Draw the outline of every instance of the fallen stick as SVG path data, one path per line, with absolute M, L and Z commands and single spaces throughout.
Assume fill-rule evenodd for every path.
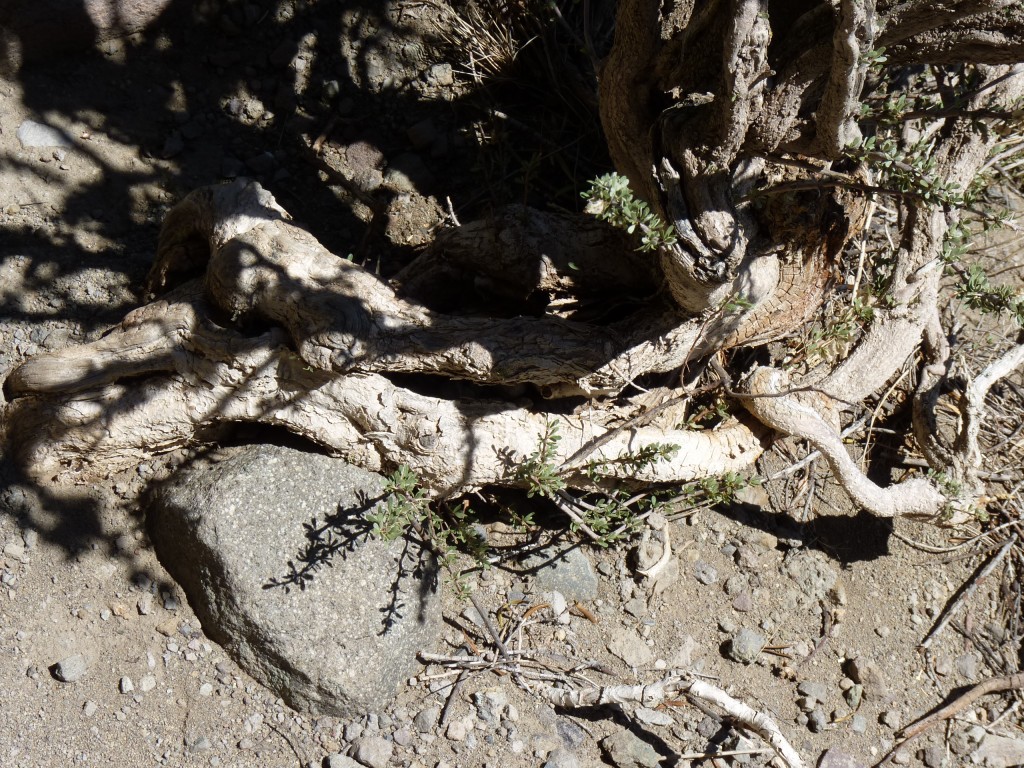
M 903 737 L 903 741 L 892 749 L 874 768 L 880 768 L 889 763 L 900 749 L 938 723 L 950 719 L 965 710 L 980 698 L 988 694 L 1024 688 L 1024 672 L 1019 672 L 1014 674 L 990 679 L 977 684 L 948 704 L 901 731 L 899 735 Z

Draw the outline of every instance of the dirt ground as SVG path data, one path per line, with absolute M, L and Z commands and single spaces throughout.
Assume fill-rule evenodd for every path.
M 433 3 L 344 5 L 298 2 L 237 4 L 90 52 L 38 58 L 0 82 L 0 373 L 32 355 L 96 337 L 138 303 L 164 212 L 196 186 L 244 175 L 256 178 L 332 251 L 387 274 L 443 223 L 484 211 L 490 203 L 572 200 L 604 163 L 584 104 L 558 127 L 579 137 L 568 149 L 539 117 L 538 95 L 504 84 L 481 88 L 436 30 L 452 20 Z M 627 715 L 608 709 L 556 710 L 503 676 L 471 673 L 452 696 L 451 678 L 432 666 L 377 711 L 352 721 L 298 714 L 247 676 L 211 641 L 157 560 L 145 535 L 144 512 L 121 498 L 161 470 L 147 465 L 107 485 L 59 495 L 25 485 L 5 461 L 0 494 L 0 680 L 3 692 L 0 765 L 5 766 L 337 766 L 358 736 L 377 735 L 393 748 L 388 757 L 356 755 L 365 765 L 428 766 L 654 765 L 767 765 L 762 743 L 691 705 Z M 640 583 L 628 548 L 582 548 L 599 590 L 567 624 L 540 620 L 523 639 L 527 646 L 576 663 L 593 662 L 598 684 L 650 682 L 674 667 L 692 668 L 775 721 L 809 764 L 870 765 L 895 744 L 895 733 L 961 688 L 1019 668 L 1020 634 L 1001 567 L 981 583 L 926 653 L 918 646 L 985 557 L 964 558 L 947 531 L 904 521 L 890 523 L 855 514 L 818 468 L 814 504 L 804 504 L 809 474 L 799 470 L 745 497 L 747 504 L 696 512 L 671 524 L 678 572 L 652 595 Z M 909 746 L 894 762 L 933 767 L 972 764 L 1011 765 L 991 750 L 1022 738 L 1016 698 L 987 697 Z M 471 582 L 484 606 L 539 604 L 545 597 L 516 562 L 505 562 Z M 467 634 L 487 644 L 464 615 L 469 604 L 448 598 L 448 631 L 429 652 L 453 653 Z M 608 754 L 601 740 L 628 731 L 652 746 L 656 756 Z M 782 443 L 759 470 L 767 476 L 805 454 L 802 445 Z M 52 145 L 28 147 L 18 134 L 28 120 L 57 130 Z M 87 672 L 74 683 L 57 680 L 53 665 L 77 653 L 85 657 Z M 758 633 L 760 653 L 738 662 L 734 640 L 746 629 Z M 999 471 L 1020 470 L 1020 441 L 1007 444 Z M 693 763 L 712 748 L 742 753 Z M 486 717 L 492 702 L 511 704 L 497 720 Z M 771 510 L 788 493 L 790 515 Z

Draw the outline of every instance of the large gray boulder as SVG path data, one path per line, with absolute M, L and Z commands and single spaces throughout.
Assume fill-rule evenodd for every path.
M 442 624 L 435 561 L 408 540 L 386 543 L 369 538 L 365 515 L 381 497 L 383 478 L 332 458 L 276 446 L 251 446 L 212 464 L 187 468 L 152 494 L 147 512 L 151 536 L 161 562 L 184 589 L 207 635 L 222 645 L 242 668 L 299 711 L 347 717 L 380 707 L 393 697 L 398 686 L 417 670 L 416 652 L 434 645 Z

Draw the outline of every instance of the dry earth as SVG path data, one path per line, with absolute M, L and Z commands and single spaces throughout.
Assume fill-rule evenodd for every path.
M 0 371 L 36 353 L 93 338 L 138 303 L 162 215 L 185 191 L 243 173 L 257 178 L 328 247 L 386 271 L 442 221 L 448 195 L 458 212 L 480 211 L 505 183 L 529 198 L 530 157 L 515 142 L 537 141 L 532 112 L 494 117 L 503 106 L 473 93 L 435 41 L 433 5 L 353 6 L 290 2 L 272 6 L 242 3 L 86 54 L 38 57 L 0 83 Z M 627 717 L 611 710 L 557 711 L 503 675 L 471 673 L 455 693 L 438 667 L 427 668 L 391 701 L 353 722 L 295 713 L 248 677 L 210 640 L 152 552 L 141 510 L 121 500 L 164 470 L 149 464 L 105 487 L 54 495 L 25 485 L 5 462 L 0 505 L 0 683 L 3 691 L 0 766 L 339 766 L 359 735 L 381 752 L 357 754 L 360 764 L 406 766 L 652 765 L 650 755 L 608 756 L 598 745 L 608 735 L 631 732 L 655 748 L 664 765 L 691 765 L 685 754 L 764 747 L 693 706 L 672 706 Z M 702 510 L 674 521 L 670 532 L 678 569 L 654 594 L 640 581 L 628 549 L 577 549 L 576 567 L 598 574 L 598 588 L 564 624 L 537 610 L 521 641 L 555 666 L 593 661 L 592 680 L 603 685 L 657 680 L 671 667 L 691 667 L 775 720 L 810 765 L 831 748 L 830 765 L 872 765 L 894 745 L 895 731 L 935 707 L 959 687 L 1019 668 L 1019 627 L 1004 609 L 1007 586 L 998 570 L 978 587 L 954 622 L 925 654 L 917 648 L 948 602 L 983 560 L 923 551 L 905 540 L 950 547 L 949 533 L 899 520 L 894 525 L 854 514 L 818 472 L 816 502 L 781 515 L 767 510 L 784 495 L 782 480 L 729 509 Z M 1015 699 L 991 696 L 897 755 L 897 764 L 946 766 L 1024 762 L 1021 737 Z M 514 556 L 470 582 L 484 606 L 524 611 L 551 598 Z M 489 640 L 466 616 L 468 603 L 447 598 L 448 630 L 429 651 L 448 654 Z M 76 654 L 84 656 L 85 672 L 75 683 L 56 680 L 53 665 Z M 18 137 L 30 120 L 57 130 L 60 137 L 29 147 Z M 748 664 L 735 660 L 731 641 L 745 629 L 756 631 Z M 803 448 L 783 443 L 762 472 L 782 470 Z M 768 754 L 726 756 L 719 764 L 766 765 Z M 494 522 L 487 531 L 496 548 L 509 541 L 503 523 Z M 1020 467 L 1019 439 L 1004 448 L 1007 468 Z M 1018 750 L 1012 762 L 991 756 L 998 745 Z M 591 169 L 580 159 L 579 185 Z M 451 697 L 444 724 L 435 721 Z

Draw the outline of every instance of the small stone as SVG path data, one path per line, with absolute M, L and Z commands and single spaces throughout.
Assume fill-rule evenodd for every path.
M 629 628 L 622 627 L 615 629 L 607 645 L 608 650 L 631 667 L 640 667 L 651 663 L 655 657 L 652 650 L 638 638 L 636 633 Z
M 212 694 L 213 690 L 212 684 L 208 683 L 203 683 L 199 689 L 199 694 L 204 697 L 208 697 Z
M 809 730 L 814 733 L 819 733 L 824 730 L 828 723 L 828 719 L 826 714 L 822 708 L 818 707 L 809 712 L 807 725 Z
M 899 714 L 896 710 L 890 709 L 882 713 L 880 718 L 880 722 L 887 727 L 893 729 L 897 729 L 900 724 L 900 719 Z
M 178 619 L 170 619 L 156 626 L 156 631 L 167 637 L 172 637 L 177 634 L 178 628 Z
M 52 672 L 55 678 L 62 682 L 75 682 L 81 679 L 85 674 L 87 670 L 87 663 L 85 657 L 81 654 L 74 654 L 56 663 L 52 668 Z
M 431 145 L 437 139 L 437 130 L 433 121 L 430 117 L 415 124 L 407 130 L 407 136 L 414 147 L 419 150 L 425 149 Z
M 157 681 L 155 676 L 151 674 L 146 674 L 140 679 L 139 688 L 141 692 L 148 692 L 152 690 L 156 687 Z
M 394 732 L 393 737 L 394 743 L 402 747 L 409 747 L 413 742 L 414 738 L 414 734 L 411 728 L 407 727 L 402 727 Z
M 467 737 L 471 732 L 473 728 L 473 719 L 470 715 L 469 717 L 454 720 L 449 723 L 445 733 L 448 739 L 458 742 L 465 741 Z
M 353 756 L 357 762 L 372 768 L 385 768 L 391 757 L 394 747 L 392 743 L 379 736 L 371 735 L 363 735 L 353 743 Z
M 127 694 L 134 691 L 134 685 L 131 679 L 127 676 L 122 676 L 119 681 L 119 691 L 123 694 Z
M 47 125 L 30 120 L 25 120 L 19 125 L 16 135 L 23 148 L 48 147 L 71 147 L 72 143 L 69 137 L 62 131 Z
M 185 146 L 182 134 L 178 131 L 173 131 L 166 139 L 160 154 L 162 158 L 169 159 L 177 156 L 183 151 Z
M 847 672 L 852 679 L 863 686 L 864 694 L 873 699 L 883 699 L 889 696 L 889 688 L 888 681 L 882 670 L 875 662 L 866 659 L 858 658 L 848 662 Z
M 896 765 L 908 765 L 910 762 L 910 756 L 905 750 L 901 750 L 896 752 L 892 759 L 892 763 Z
M 574 753 L 569 750 L 562 748 L 557 748 L 549 753 L 542 768 L 580 768 L 579 762 Z
M 937 745 L 930 745 L 922 750 L 921 758 L 926 768 L 942 768 L 945 758 L 945 749 Z
M 673 718 L 664 712 L 643 707 L 637 707 L 635 711 L 635 715 L 637 719 L 646 724 L 651 725 L 670 726 L 675 722 Z
M 429 733 L 436 727 L 440 714 L 440 708 L 436 706 L 432 706 L 422 710 L 414 717 L 413 722 L 417 730 L 421 733 Z
M 743 613 L 747 613 L 753 610 L 754 606 L 753 596 L 749 590 L 745 590 L 735 597 L 732 603 L 733 610 Z
M 956 658 L 955 665 L 958 673 L 964 678 L 968 680 L 976 680 L 978 676 L 980 659 L 976 653 L 968 653 Z
M 854 684 L 844 692 L 844 698 L 850 708 L 856 710 L 860 705 L 863 695 L 863 687 L 859 684 Z
M 850 728 L 853 732 L 862 734 L 866 732 L 868 725 L 867 717 L 857 714 L 852 717 Z
M 701 584 L 708 585 L 716 583 L 718 579 L 717 571 L 714 566 L 702 560 L 698 560 L 693 567 L 693 572 L 695 577 Z
M 803 681 L 798 686 L 797 690 L 799 694 L 810 698 L 819 703 L 824 703 L 827 699 L 827 689 L 822 683 L 813 681 Z
M 891 629 L 887 626 L 882 625 L 875 628 L 875 632 L 880 638 L 884 639 L 888 638 L 891 633 Z
M 212 749 L 212 744 L 208 737 L 204 735 L 200 735 L 185 739 L 186 747 L 189 751 L 196 752 L 206 751 Z
M 634 597 L 626 602 L 623 606 L 624 611 L 635 618 L 642 618 L 647 615 L 647 604 L 645 600 L 639 597 Z
M 652 746 L 629 731 L 621 730 L 600 741 L 601 748 L 613 763 L 620 768 L 657 768 L 663 758 Z
M 750 664 L 756 661 L 766 642 L 764 636 L 757 632 L 748 628 L 741 628 L 727 644 L 727 656 L 734 661 L 746 664 Z
M 500 689 L 492 689 L 473 694 L 473 701 L 480 719 L 492 725 L 497 725 L 508 703 L 506 694 Z
M 827 750 L 822 756 L 818 764 L 818 768 L 866 768 L 864 764 L 847 753 L 838 748 L 833 747 Z
M 153 611 L 153 595 L 149 593 L 144 593 L 138 600 L 136 605 L 138 613 L 141 615 L 150 615 Z
M 358 762 L 347 756 L 338 753 L 334 753 L 327 756 L 323 763 L 326 768 L 361 768 Z
M 723 587 L 726 594 L 732 597 L 736 597 L 747 588 L 748 584 L 746 577 L 741 574 L 734 574 L 724 581 Z
M 1002 768 L 1024 765 L 1024 740 L 993 734 L 983 734 L 980 739 L 981 743 L 977 750 L 971 755 L 971 763 Z
M 98 706 L 94 701 L 88 699 L 83 706 L 83 713 L 86 717 L 90 717 L 96 713 Z
M 256 174 L 264 175 L 272 173 L 276 168 L 278 163 L 273 153 L 266 151 L 249 158 L 245 163 L 249 170 Z

